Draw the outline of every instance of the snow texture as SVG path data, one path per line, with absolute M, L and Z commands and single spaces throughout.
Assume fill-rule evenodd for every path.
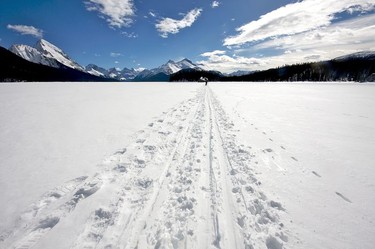
M 373 150 L 375 143 L 374 84 L 276 84 L 210 83 L 207 87 L 196 84 L 105 84 L 71 84 L 1 85 L 2 107 L 1 154 L 7 163 L 1 165 L 1 188 L 12 193 L 21 187 L 23 199 L 31 192 L 34 199 L 22 203 L 22 210 L 1 229 L 0 248 L 251 248 L 258 249 L 307 248 L 371 248 L 374 243 L 374 189 Z M 99 116 L 97 122 L 108 109 L 99 109 L 106 94 L 121 97 L 107 105 L 120 111 L 104 120 L 99 126 L 111 130 L 111 119 L 116 119 L 115 125 L 131 130 L 126 134 L 117 133 L 120 140 L 110 141 L 101 149 L 112 150 L 111 154 L 103 157 L 97 166 L 87 167 L 87 175 L 78 163 L 74 169 L 66 165 L 49 165 L 52 169 L 47 173 L 40 170 L 42 166 L 29 162 L 12 169 L 8 168 L 14 157 L 25 157 L 28 153 L 20 149 L 35 145 L 32 132 L 21 133 L 32 138 L 18 147 L 13 145 L 15 137 L 10 135 L 21 126 L 19 116 L 23 116 L 30 126 L 43 127 L 47 121 L 55 122 L 51 113 L 44 119 L 34 119 L 26 114 L 31 109 L 47 110 L 38 100 L 42 95 L 58 116 L 65 115 L 57 99 L 43 95 L 55 91 L 61 93 L 65 104 L 74 105 L 68 112 L 67 121 L 74 121 L 77 104 L 76 89 L 82 89 L 82 97 Z M 95 151 L 85 150 L 83 146 L 91 146 L 84 138 L 82 146 L 76 147 L 79 156 L 88 161 Z M 42 183 L 30 176 L 33 172 L 51 180 L 55 187 L 41 188 Z M 15 207 L 17 201 L 2 193 L 1 200 L 7 210 Z M 128 109 L 131 102 L 142 103 L 132 112 L 126 111 L 121 119 L 121 108 Z M 59 154 L 51 150 L 44 154 L 47 161 Z M 85 131 L 93 120 L 87 120 L 86 126 L 78 128 L 79 133 Z M 28 105 L 16 110 L 13 106 L 21 102 Z M 23 187 L 9 181 L 17 177 Z M 132 114 L 141 118 L 125 122 Z M 12 100 L 16 95 L 25 97 L 22 101 Z M 61 181 L 61 174 L 74 178 Z M 19 178 L 23 171 L 28 171 L 28 177 Z M 103 130 L 89 135 L 100 137 Z M 69 124 L 59 124 L 69 130 Z M 53 143 L 67 143 L 59 140 Z

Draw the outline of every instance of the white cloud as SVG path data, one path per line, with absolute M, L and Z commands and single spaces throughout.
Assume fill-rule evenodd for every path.
M 105 18 L 111 28 L 120 28 L 129 26 L 133 22 L 132 18 L 135 14 L 135 8 L 132 0 L 86 0 L 85 2 L 87 11 L 95 11 L 99 12 L 100 17 Z
M 257 20 L 249 23 L 237 29 L 240 34 L 224 39 L 224 45 L 228 46 L 241 45 L 249 42 L 258 41 L 280 36 L 297 34 L 323 27 L 329 26 L 335 18 L 335 15 L 343 12 L 347 12 L 351 13 L 356 12 L 366 12 L 374 9 L 375 5 L 374 0 L 306 0 L 290 4 L 289 4 L 266 14 L 262 16 Z
M 32 26 L 22 25 L 12 25 L 8 24 L 7 27 L 7 28 L 15 31 L 23 35 L 31 35 L 38 38 L 42 38 L 43 36 L 43 30 L 36 28 Z
M 110 55 L 112 57 L 116 57 L 114 58 L 118 57 L 123 56 L 123 54 L 114 52 L 111 52 Z
M 211 5 L 212 9 L 213 8 L 219 7 L 220 3 L 221 2 L 215 1 L 213 1 Z
M 200 15 L 202 11 L 202 9 L 200 9 L 196 8 L 187 13 L 181 20 L 177 20 L 170 18 L 164 18 L 158 22 L 155 26 L 158 31 L 163 38 L 167 38 L 169 33 L 170 34 L 174 34 L 178 33 L 181 29 L 188 27 L 190 27 L 196 20 Z
M 215 70 L 219 70 L 223 72 L 230 72 L 240 70 L 247 70 L 251 71 L 258 70 L 263 70 L 280 66 L 298 63 L 319 61 L 332 59 L 344 55 L 360 51 L 369 50 L 375 50 L 375 14 L 369 14 L 330 25 L 330 26 L 297 34 L 277 38 L 261 42 L 249 48 L 233 50 L 238 55 L 230 56 L 226 55 L 226 52 L 222 50 L 204 53 L 200 56 L 206 57 L 206 60 L 198 62 L 208 69 Z M 251 58 L 246 57 L 245 54 L 257 54 L 262 51 L 278 51 L 277 55 L 249 57 Z
M 132 32 L 131 33 L 127 32 L 121 32 L 121 34 L 129 38 L 137 38 L 138 36 L 136 33 Z
M 366 50 L 375 51 L 375 13 L 371 12 L 375 9 L 375 0 L 342 0 L 338 1 L 328 0 L 306 0 L 287 5 L 262 16 L 257 20 L 238 28 L 239 34 L 224 40 L 224 45 L 228 47 L 228 51 L 218 50 L 201 54 L 206 58 L 198 63 L 209 69 L 230 72 L 240 70 L 263 70 L 280 66 L 298 63 L 319 61 L 332 59 L 343 55 Z M 346 19 L 337 18 L 340 13 L 349 13 Z M 249 42 L 252 42 L 251 46 L 247 46 Z
M 255 67 L 264 66 L 265 62 L 260 59 L 256 58 L 249 58 L 238 56 L 228 56 L 225 51 L 219 50 L 215 50 L 215 51 L 203 53 L 201 56 L 207 58 L 206 60 L 198 61 L 197 63 L 204 68 L 208 70 L 217 70 L 221 72 L 228 73 L 239 70 L 250 70 Z
M 253 50 L 276 49 L 291 54 L 297 55 L 301 57 L 300 62 L 306 57 L 310 55 L 320 55 L 320 59 L 329 59 L 346 54 L 366 50 L 375 50 L 375 22 L 375 14 L 371 14 L 340 22 L 323 28 L 289 36 L 282 37 L 275 39 L 263 42 L 252 47 Z M 297 56 L 294 60 L 298 60 Z
M 216 51 L 208 52 L 201 54 L 201 56 L 206 57 L 211 57 L 213 56 L 226 54 L 226 51 L 222 50 L 214 50 Z

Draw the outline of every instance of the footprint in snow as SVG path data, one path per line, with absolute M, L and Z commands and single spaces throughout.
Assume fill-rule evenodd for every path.
M 291 159 L 292 159 L 297 162 L 298 162 L 298 159 L 294 158 L 296 157 L 291 157 Z
M 340 193 L 339 192 L 335 192 L 336 194 L 337 195 L 343 199 L 344 200 L 350 203 L 352 203 L 352 201 Z
M 321 177 L 321 175 L 314 171 L 311 172 L 318 177 Z
M 121 149 L 115 152 L 114 155 L 120 155 L 124 154 L 127 150 L 128 149 L 125 148 Z

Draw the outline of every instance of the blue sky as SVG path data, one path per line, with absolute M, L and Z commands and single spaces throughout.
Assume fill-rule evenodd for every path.
M 170 59 L 178 60 L 186 57 L 206 68 L 227 72 L 239 70 L 258 70 L 287 64 L 328 59 L 354 52 L 365 50 L 375 50 L 375 0 L 305 0 L 301 1 L 281 0 L 223 0 L 187 1 L 165 0 L 154 1 L 150 0 L 32 0 L 0 0 L 0 45 L 8 48 L 13 44 L 35 44 L 38 39 L 43 38 L 61 48 L 75 60 L 82 65 L 93 63 L 106 68 L 113 67 L 137 67 L 151 68 L 159 66 Z

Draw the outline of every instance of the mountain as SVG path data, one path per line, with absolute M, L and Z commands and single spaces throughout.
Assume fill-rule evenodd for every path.
M 31 47 L 27 45 L 12 45 L 10 49 L 9 50 L 15 54 L 31 62 L 48 66 L 59 68 L 62 66 L 57 60 L 44 56 L 40 51 L 35 48 Z
M 251 73 L 251 71 L 247 71 L 240 70 L 233 72 L 227 75 L 230 76 L 241 76 L 246 75 Z
M 90 64 L 86 66 L 85 69 L 86 72 L 96 76 L 102 77 L 106 77 L 107 79 L 108 75 L 108 70 L 107 70 L 103 68 L 93 64 Z
M 157 68 L 149 70 L 138 69 L 130 68 L 132 69 L 124 68 L 123 69 L 115 68 L 106 69 L 93 64 L 88 64 L 85 68 L 80 65 L 69 57 L 64 51 L 51 43 L 41 38 L 34 47 L 26 45 L 13 45 L 9 50 L 22 58 L 31 62 L 57 68 L 70 68 L 85 72 L 98 77 L 109 78 L 120 81 L 169 81 L 169 75 L 170 75 L 184 69 L 190 69 L 203 70 L 189 60 L 185 59 L 175 62 L 171 60 Z
M 80 65 L 74 61 L 65 53 L 59 48 L 51 43 L 43 39 L 40 39 L 35 46 L 35 48 L 45 56 L 49 58 L 52 58 L 56 60 L 62 64 L 68 67 L 82 71 L 84 71 L 84 68 Z
M 168 82 L 170 75 L 178 72 L 184 69 L 188 69 L 203 70 L 189 60 L 185 58 L 186 59 L 180 60 L 182 61 L 175 62 L 172 60 L 170 60 L 166 63 L 157 68 L 156 68 L 149 70 L 148 69 L 144 70 L 137 75 L 134 79 L 134 81 L 163 81 L 167 80 Z
M 185 69 L 194 69 L 198 71 L 202 70 L 202 69 L 186 58 L 177 62 L 170 60 L 159 67 L 149 70 L 148 69 L 144 70 L 131 68 L 132 69 L 125 68 L 121 69 L 115 68 L 106 69 L 94 64 L 88 64 L 85 68 L 80 65 L 69 57 L 64 51 L 51 43 L 41 38 L 34 47 L 26 45 L 13 45 L 9 50 L 20 57 L 28 61 L 39 64 L 55 68 L 69 68 L 89 73 L 94 76 L 105 78 L 109 78 L 120 81 L 169 81 L 170 75 Z
M 43 39 L 40 39 L 33 48 L 27 45 L 13 45 L 9 50 L 22 58 L 34 63 L 36 63 L 56 68 L 70 67 L 69 68 L 85 71 L 83 67 L 74 61 L 65 53 L 61 49 L 47 41 Z
M 108 70 L 93 64 L 90 64 L 86 66 L 85 71 L 93 75 L 99 76 L 102 77 L 109 78 L 121 81 L 130 81 L 134 79 L 139 73 L 142 69 L 141 70 L 132 68 L 131 69 L 125 68 L 121 70 L 122 69 L 116 68 L 112 68 L 108 69 Z
M 143 72 L 143 69 L 138 69 L 130 68 L 132 69 L 125 68 L 121 71 L 120 76 L 121 74 L 121 77 L 117 79 L 122 81 L 126 80 L 125 81 L 133 80 L 142 70 Z
M 358 52 L 350 54 L 343 56 L 338 57 L 332 60 L 337 61 L 346 61 L 350 60 L 359 59 L 374 60 L 375 58 L 375 51 L 360 51 L 362 52 Z
M 6 82 L 29 81 L 110 81 L 107 79 L 95 76 L 79 70 L 73 69 L 69 67 L 57 68 L 35 63 L 29 61 L 24 59 L 10 51 L 0 46 L 0 82 Z

